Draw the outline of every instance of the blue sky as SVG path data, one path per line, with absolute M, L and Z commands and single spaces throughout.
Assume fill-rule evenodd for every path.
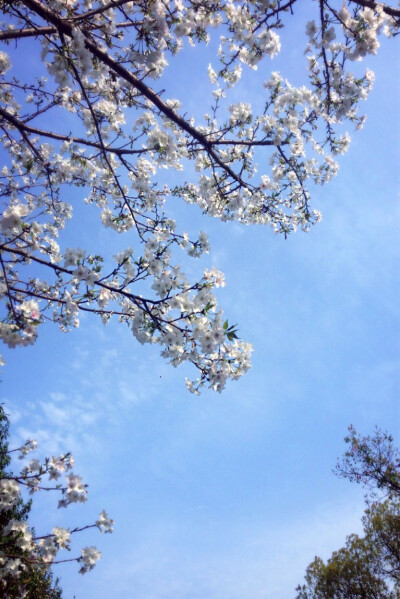
M 40 533 L 56 524 L 73 526 L 94 520 L 104 507 L 116 521 L 114 535 L 101 537 L 96 531 L 78 539 L 74 547 L 96 544 L 104 554 L 93 573 L 80 577 L 74 564 L 54 569 L 62 578 L 65 599 L 108 599 L 114 595 L 122 599 L 285 599 L 293 596 L 307 565 L 316 554 L 325 558 L 344 542 L 346 534 L 359 531 L 363 507 L 362 490 L 334 477 L 331 471 L 344 448 L 343 438 L 350 423 L 367 435 L 376 424 L 390 431 L 399 443 L 399 253 L 399 85 L 396 40 L 384 40 L 379 55 L 367 62 L 376 73 L 375 87 L 364 108 L 368 117 L 364 130 L 354 135 L 348 154 L 342 158 L 338 178 L 313 193 L 313 207 L 322 210 L 324 220 L 308 234 L 298 233 L 285 240 L 270 230 L 211 220 L 192 207 L 170 206 L 182 228 L 209 232 L 212 253 L 191 267 L 195 271 L 213 265 L 225 271 L 227 286 L 218 295 L 230 323 L 238 323 L 240 336 L 254 344 L 253 369 L 240 381 L 229 384 L 221 395 L 205 390 L 199 398 L 189 394 L 184 384 L 185 368 L 173 369 L 162 361 L 156 348 L 139 346 L 128 330 L 115 323 L 106 327 L 89 317 L 82 318 L 80 329 L 65 335 L 52 326 L 44 327 L 35 347 L 3 351 L 7 362 L 2 377 L 1 397 L 11 415 L 13 441 L 17 443 L 30 435 L 38 439 L 42 455 L 69 450 L 76 456 L 76 470 L 90 486 L 88 504 L 57 512 L 51 497 L 36 498 L 31 519 Z M 194 59 L 188 52 L 169 72 L 167 97 L 182 96 L 190 109 L 204 99 L 204 87 L 194 74 L 188 86 Z M 299 45 L 292 45 L 276 60 L 249 74 L 235 94 L 254 94 L 249 81 L 263 81 L 271 68 L 298 78 Z M 109 237 L 97 225 L 89 208 L 85 208 L 75 229 L 66 229 L 65 245 L 108 244 Z M 304 26 L 299 19 L 286 34 L 293 37 Z M 211 55 L 196 53 L 200 65 L 207 65 Z M 117 238 L 121 247 L 129 244 L 128 238 Z M 255 102 L 261 87 L 254 85 Z M 304 35 L 297 40 L 303 49 Z

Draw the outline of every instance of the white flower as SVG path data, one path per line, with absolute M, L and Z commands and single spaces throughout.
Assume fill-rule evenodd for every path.
M 64 548 L 68 548 L 70 541 L 70 531 L 67 529 L 60 527 L 54 527 L 52 530 L 52 534 L 54 535 L 55 539 L 55 541 L 59 547 Z
M 86 255 L 86 251 L 79 248 L 74 249 L 68 248 L 67 248 L 64 254 L 64 266 L 67 267 L 72 265 L 76 265 L 78 262 L 82 262 L 84 259 Z
M 225 277 L 224 273 L 215 268 L 209 269 L 211 270 L 206 269 L 204 273 L 204 278 L 207 280 L 214 280 L 214 285 L 217 287 L 224 287 L 226 283 L 225 282 Z
M 31 472 L 40 472 L 42 466 L 41 462 L 37 459 L 31 459 L 28 465 L 28 471 Z
M 309 21 L 306 26 L 306 35 L 310 37 L 314 37 L 318 30 L 318 29 L 314 20 L 310 21 Z
M 22 302 L 18 307 L 18 310 L 27 318 L 34 320 L 38 320 L 40 317 L 40 312 L 37 301 L 32 299 L 32 300 Z
M 6 233 L 10 230 L 14 230 L 19 227 L 22 223 L 22 218 L 26 216 L 30 211 L 29 207 L 24 204 L 15 204 L 10 206 L 5 210 L 1 219 L 0 220 L 0 227 L 2 231 Z
M 212 67 L 211 64 L 209 64 L 208 69 L 208 76 L 211 83 L 213 84 L 217 83 L 217 74 Z
M 0 511 L 7 510 L 19 499 L 20 495 L 20 488 L 17 482 L 13 480 L 2 479 L 0 482 Z
M 325 31 L 323 37 L 323 45 L 325 46 L 327 45 L 336 38 L 336 33 L 334 27 L 331 27 Z
M 37 448 L 37 441 L 28 439 L 23 446 L 19 449 L 19 453 L 18 457 L 19 459 L 23 459 L 26 455 Z
M 237 104 L 231 105 L 229 108 L 230 114 L 231 112 L 230 123 L 233 125 L 250 123 L 252 116 L 251 104 L 242 102 Z
M 1 51 L 0 54 L 0 73 L 4 73 L 11 68 L 11 62 L 9 57 L 6 53 Z
M 99 517 L 97 521 L 96 520 L 96 525 L 100 530 L 100 532 L 109 533 L 113 532 L 113 530 L 114 520 L 108 517 L 107 513 L 104 509 L 99 515 Z
M 96 563 L 101 557 L 101 552 L 95 547 L 91 546 L 91 547 L 82 548 L 80 560 L 83 564 L 79 571 L 82 575 L 83 574 L 93 569 Z

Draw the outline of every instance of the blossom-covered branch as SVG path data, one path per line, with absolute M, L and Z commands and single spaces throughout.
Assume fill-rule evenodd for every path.
M 53 491 L 61 496 L 57 507 L 66 507 L 74 503 L 84 503 L 87 499 L 87 485 L 83 483 L 82 478 L 72 472 L 74 460 L 70 453 L 59 456 L 47 458 L 42 462 L 37 459 L 31 459 L 22 468 L 18 474 L 14 474 L 8 469 L 11 453 L 18 452 L 19 459 L 23 459 L 38 447 L 35 440 L 27 440 L 23 447 L 9 451 L 6 439 L 8 432 L 8 419 L 0 405 L 0 589 L 7 597 L 16 596 L 12 594 L 13 588 L 18 588 L 18 597 L 25 597 L 30 576 L 29 572 L 40 572 L 44 582 L 48 581 L 47 573 L 51 564 L 66 562 L 77 562 L 80 567 L 79 572 L 83 574 L 92 569 L 102 554 L 93 546 L 83 548 L 80 555 L 70 558 L 60 558 L 58 554 L 63 549 L 70 551 L 71 535 L 79 533 L 91 528 L 96 528 L 102 533 L 111 533 L 113 529 L 113 520 L 109 518 L 106 512 L 102 511 L 95 523 L 71 528 L 54 526 L 49 534 L 38 534 L 26 520 L 27 512 L 30 508 L 30 503 L 24 503 L 23 498 L 24 488 L 32 495 L 40 491 Z
M 223 274 L 211 267 L 196 281 L 189 281 L 176 257 L 183 250 L 192 258 L 210 251 L 205 232 L 191 240 L 168 213 L 167 199 L 177 198 L 200 207 L 203 212 L 220 219 L 268 225 L 285 236 L 299 228 L 307 231 L 321 216 L 311 205 L 309 184 L 323 184 L 337 173 L 336 155 L 346 152 L 350 139 L 345 122 L 361 128 L 365 118 L 358 111 L 359 101 L 366 98 L 373 84 L 372 71 L 348 70 L 347 65 L 378 51 L 380 33 L 393 38 L 399 29 L 399 9 L 371 1 L 332 2 L 321 0 L 312 4 L 316 16 L 305 24 L 305 52 L 309 73 L 307 85 L 296 87 L 274 70 L 263 84 L 264 106 L 258 115 L 250 103 L 227 101 L 244 68 L 256 69 L 260 61 L 277 56 L 284 41 L 284 25 L 297 11 L 297 0 L 222 0 L 212 3 L 201 0 L 124 0 L 109 2 L 102 0 L 22 0 L 2 4 L 0 67 L 0 142 L 8 159 L 0 174 L 0 197 L 2 201 L 0 291 L 6 307 L 0 326 L 0 337 L 11 347 L 33 343 L 44 320 L 56 321 L 63 331 L 78 325 L 80 311 L 96 313 L 106 322 L 114 316 L 128 325 L 139 342 L 160 344 L 162 355 L 175 366 L 188 361 L 198 369 L 199 376 L 186 384 L 196 394 L 205 383 L 220 392 L 229 378 L 238 378 L 250 367 L 251 346 L 237 338 L 236 331 L 218 307 L 213 289 L 224 284 Z M 214 64 L 208 65 L 211 105 L 203 117 L 187 115 L 182 102 L 152 88 L 151 81 L 162 80 L 166 67 L 186 45 L 204 44 L 217 35 L 220 45 Z M 61 252 L 58 236 L 72 216 L 72 204 L 68 200 L 72 186 L 78 199 L 99 206 L 102 224 L 120 233 L 130 231 L 130 246 L 110 258 L 88 241 Z M 41 56 L 36 73 L 29 75 L 18 67 L 17 53 L 27 48 Z M 191 161 L 198 176 L 191 181 L 179 179 Z M 165 183 L 163 169 L 176 171 L 176 184 Z

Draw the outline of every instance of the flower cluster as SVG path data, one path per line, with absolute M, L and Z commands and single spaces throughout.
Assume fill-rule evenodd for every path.
M 0 550 L 0 588 L 7 590 L 10 580 L 17 581 L 22 580 L 28 567 L 48 568 L 51 564 L 68 561 L 76 561 L 79 565 L 82 574 L 92 569 L 102 554 L 94 547 L 84 547 L 78 557 L 63 559 L 58 556 L 59 551 L 63 549 L 70 551 L 71 535 L 92 528 L 98 528 L 100 532 L 111 533 L 113 529 L 113 520 L 109 518 L 106 512 L 102 511 L 94 524 L 78 527 L 72 529 L 54 526 L 49 534 L 37 535 L 28 524 L 21 513 L 21 518 L 6 516 L 10 514 L 18 516 L 24 490 L 28 490 L 31 495 L 39 491 L 57 491 L 61 496 L 57 507 L 66 507 L 71 504 L 84 502 L 87 498 L 87 486 L 83 483 L 81 478 L 72 472 L 74 461 L 70 453 L 59 456 L 47 458 L 42 462 L 37 459 L 31 459 L 23 467 L 18 475 L 0 471 L 0 513 L 3 522 L 9 520 L 1 531 Z M 37 446 L 36 441 L 28 440 L 23 446 L 16 450 L 21 460 Z M 22 585 L 20 597 L 24 596 Z M 59 482 L 64 476 L 65 482 Z M 0 417 L 5 417 L 1 411 Z
M 345 123 L 361 128 L 366 118 L 357 111 L 372 87 L 374 73 L 355 64 L 379 49 L 379 34 L 394 37 L 399 30 L 400 10 L 380 3 L 321 1 L 315 4 L 315 18 L 304 24 L 306 56 L 309 78 L 303 86 L 295 86 L 279 72 L 273 70 L 263 85 L 264 106 L 258 113 L 249 101 L 227 101 L 246 66 L 255 70 L 263 59 L 273 59 L 284 42 L 284 25 L 296 8 L 296 1 L 264 0 L 222 0 L 218 2 L 175 0 L 106 3 L 101 0 L 77 2 L 66 0 L 43 3 L 38 0 L 4 4 L 5 24 L 0 36 L 5 48 L 0 53 L 0 144 L 9 159 L 0 172 L 0 195 L 3 203 L 0 219 L 0 294 L 6 309 L 0 324 L 0 338 L 10 347 L 34 344 L 43 321 L 52 319 L 63 331 L 78 326 L 81 312 L 97 313 L 105 324 L 114 316 L 129 327 L 139 343 L 155 343 L 174 367 L 189 361 L 198 371 L 198 377 L 187 385 L 195 393 L 206 384 L 221 392 L 227 380 L 241 376 L 250 366 L 251 346 L 232 335 L 213 292 L 223 278 L 209 269 L 195 281 L 189 281 L 177 257 L 180 251 L 197 258 L 210 250 L 206 234 L 190 239 L 169 214 L 167 200 L 180 199 L 219 219 L 267 225 L 285 236 L 299 228 L 307 232 L 322 216 L 312 207 L 308 185 L 328 182 L 338 171 L 336 156 L 345 153 L 351 141 Z M 189 117 L 178 99 L 166 99 L 151 88 L 151 81 L 162 77 L 167 65 L 186 46 L 207 43 L 218 35 L 220 46 L 214 64 L 208 66 L 212 106 L 202 120 Z M 98 207 L 102 225 L 118 233 L 130 232 L 129 246 L 112 258 L 85 240 L 81 248 L 65 247 L 62 231 L 73 212 L 69 195 Z M 15 52 L 23 51 L 25 42 L 41 50 L 37 73 L 18 72 L 19 59 L 13 62 Z M 165 182 L 164 169 L 199 173 L 193 181 Z M 16 51 L 9 42 L 18 39 Z M 46 120 L 55 126 L 44 128 Z M 191 160 L 195 168 L 186 168 Z

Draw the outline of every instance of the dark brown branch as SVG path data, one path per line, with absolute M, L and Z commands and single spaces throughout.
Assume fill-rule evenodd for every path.
M 155 306 L 164 302 L 166 298 L 158 300 L 147 299 L 129 292 L 122 288 L 117 288 L 102 282 L 103 280 L 94 281 L 94 286 L 104 288 L 112 293 L 121 295 L 129 299 L 134 302 L 136 306 L 148 313 L 151 318 L 155 319 L 150 310 L 147 305 Z M 6 252 L 17 255 L 35 262 L 41 265 L 52 269 L 57 273 L 61 272 L 73 277 L 75 272 L 57 264 L 52 263 L 32 254 L 28 255 L 25 251 L 15 248 L 11 248 L 4 244 L 0 244 L 0 251 Z M 28 295 L 33 295 L 33 293 L 30 289 L 25 290 L 15 289 L 15 292 L 20 291 Z M 43 299 L 50 301 L 55 301 L 62 303 L 59 299 L 44 297 Z M 98 311 L 81 307 L 77 304 L 80 309 L 88 311 Z M 99 310 L 99 312 L 106 313 L 102 310 Z M 112 313 L 117 313 L 114 311 L 109 311 Z
M 71 534 L 78 532 L 81 532 L 90 528 L 97 528 L 97 524 L 90 524 L 92 525 L 88 525 L 81 527 L 77 527 L 71 530 L 67 531 Z M 43 539 L 51 538 L 55 538 L 57 536 L 54 534 L 48 534 L 42 536 L 34 537 L 34 541 L 37 541 Z
M 40 35 L 49 35 L 54 34 L 58 31 L 56 27 L 46 26 L 48 27 L 42 26 L 44 27 L 38 27 L 26 28 L 17 30 L 11 29 L 13 30 L 0 31 L 0 41 L 25 38 L 32 37 L 36 37 Z M 115 24 L 116 28 L 125 28 L 130 27 L 134 24 L 131 22 L 121 22 Z M 101 24 L 94 24 L 87 28 L 91 31 L 94 31 L 101 28 Z M 84 16 L 82 15 L 74 18 L 81 20 Z M 104 7 L 100 10 L 104 11 Z M 74 19 L 70 19 L 70 21 L 74 21 Z
M 116 148 L 105 145 L 86 139 L 63 134 L 56 133 L 30 126 L 5 110 L 0 107 L 0 114 L 14 126 L 19 130 L 60 141 L 75 143 L 95 148 L 102 151 L 106 151 L 120 156 L 125 155 L 142 154 L 148 151 L 154 150 L 154 148 L 144 148 L 136 150 L 124 148 Z M 257 141 L 247 140 L 230 140 L 220 139 L 210 141 L 209 145 L 234 145 L 250 147 L 255 146 L 259 146 L 263 147 L 276 145 L 270 140 Z M 290 142 L 283 142 L 279 145 L 285 145 Z
M 378 8 L 382 8 L 383 12 L 388 15 L 393 17 L 400 18 L 400 9 L 389 6 L 389 5 L 374 1 L 375 0 L 350 0 L 350 2 L 358 5 L 364 7 L 370 8 L 374 10 Z
M 73 277 L 75 272 L 57 264 L 47 261 L 32 254 L 27 255 L 26 252 L 17 248 L 11 248 L 4 244 L 0 245 L 0 250 L 11 254 L 15 254 L 22 257 L 33 261 L 44 266 L 49 267 L 57 273 L 60 272 L 67 274 Z M 160 299 L 153 302 L 152 300 L 146 300 L 141 297 L 116 288 L 108 285 L 97 280 L 94 284 L 108 290 L 113 293 L 121 294 L 131 299 L 140 303 L 144 302 L 148 302 L 153 304 L 160 303 Z
M 63 305 L 67 304 L 66 300 L 56 297 L 54 297 L 35 292 L 30 289 L 22 289 L 15 287 L 10 287 L 10 291 L 12 291 L 15 293 L 24 294 L 25 296 L 34 297 L 38 299 L 42 299 L 50 303 L 55 303 Z M 115 310 L 108 310 L 101 308 L 89 308 L 86 306 L 82 305 L 82 302 L 76 303 L 78 309 L 81 311 L 89 312 L 97 314 L 102 314 L 122 316 L 126 316 L 126 312 L 119 311 Z
M 18 39 L 27 37 L 31 37 L 39 35 L 45 35 L 49 34 L 56 33 L 56 28 L 48 26 L 47 27 L 29 28 L 14 30 L 0 31 L 0 40 L 5 40 Z
M 19 555 L 13 554 L 7 554 L 4 554 L 4 557 L 9 558 L 17 558 L 24 561 L 25 563 L 36 564 L 40 564 L 53 565 L 63 563 L 76 561 L 78 562 L 82 561 L 82 556 L 79 557 L 60 560 L 55 560 L 48 562 L 44 562 L 44 560 L 39 557 L 37 559 L 33 558 L 29 558 L 25 556 L 18 554 Z
M 85 44 L 87 49 L 97 58 L 128 83 L 134 87 L 142 94 L 169 119 L 174 122 L 177 126 L 199 142 L 204 148 L 212 160 L 232 178 L 244 187 L 249 187 L 229 166 L 225 164 L 212 148 L 212 143 L 202 134 L 172 109 L 149 87 L 103 50 L 94 42 L 90 40 L 84 31 L 85 37 Z M 73 33 L 73 27 L 62 19 L 53 11 L 37 0 L 22 0 L 23 4 L 35 12 L 45 20 L 54 24 L 61 33 L 71 37 Z
M 92 10 L 82 14 L 83 15 L 78 15 L 67 20 L 74 22 L 84 20 L 96 15 L 101 14 L 108 10 L 112 8 L 117 8 L 124 5 L 132 0 L 111 0 L 111 2 L 101 7 Z
M 274 142 L 271 140 L 255 141 L 257 140 L 229 140 L 221 139 L 219 140 L 214 140 L 210 142 L 213 145 L 235 145 L 251 147 L 254 146 L 275 146 Z M 290 142 L 283 142 L 280 145 L 286 144 Z
M 13 300 L 10 293 L 11 290 L 9 282 L 7 275 L 7 273 L 2 256 L 0 255 L 0 260 L 2 268 L 4 281 L 7 288 L 7 294 L 9 298 L 10 302 L 10 309 L 16 321 L 17 323 L 18 321 L 18 315 L 16 312 L 14 304 L 12 300 Z
M 75 137 L 70 135 L 60 134 L 32 127 L 0 107 L 0 115 L 2 116 L 20 131 L 23 131 L 37 135 L 60 141 L 75 143 L 95 148 L 95 149 L 102 150 L 119 155 L 128 154 L 140 154 L 150 150 L 145 148 L 140 150 L 136 150 L 123 148 L 114 148 L 107 146 L 103 146 L 99 143 L 82 138 Z

